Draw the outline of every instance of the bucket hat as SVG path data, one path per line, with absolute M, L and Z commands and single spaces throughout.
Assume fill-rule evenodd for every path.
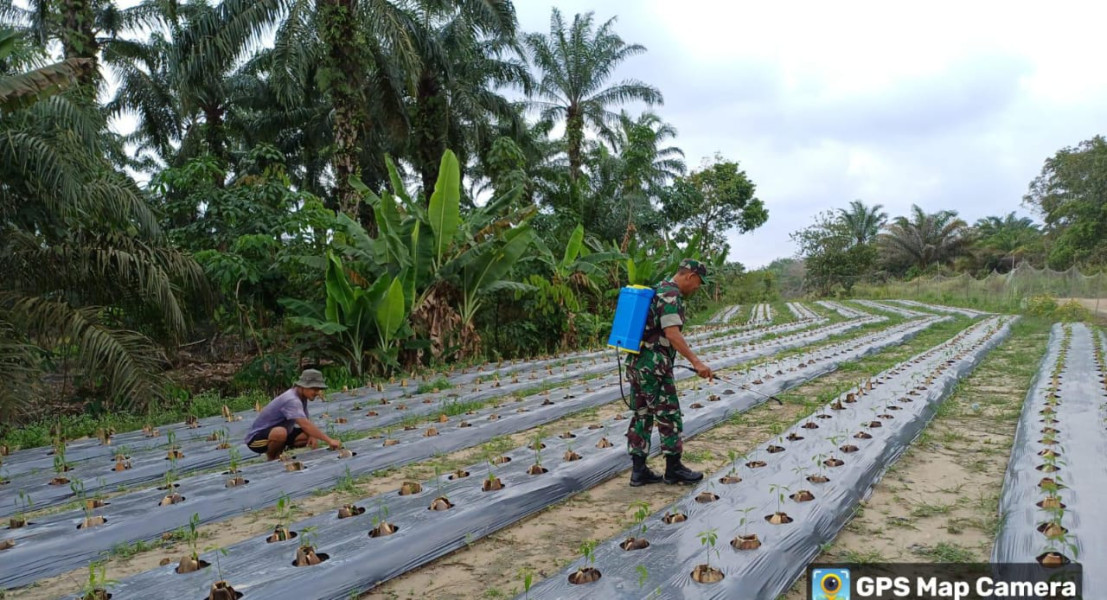
M 318 370 L 314 369 L 307 369 L 302 372 L 299 380 L 294 385 L 304 388 L 323 389 L 327 389 L 322 373 Z

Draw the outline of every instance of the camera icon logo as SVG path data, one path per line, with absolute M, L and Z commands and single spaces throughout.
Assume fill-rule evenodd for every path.
M 845 568 L 836 569 L 816 569 L 812 571 L 811 581 L 812 599 L 817 600 L 850 600 L 851 596 L 850 570 Z

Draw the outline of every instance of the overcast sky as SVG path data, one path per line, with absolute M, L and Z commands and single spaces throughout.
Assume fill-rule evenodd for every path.
M 1030 181 L 1040 173 L 1045 158 L 1102 132 L 1107 119 L 1107 79 L 1102 42 L 1107 3 L 926 2 L 753 2 L 714 0 L 515 0 L 522 30 L 548 32 L 552 5 L 558 6 L 568 23 L 575 13 L 594 9 L 597 25 L 616 16 L 615 30 L 626 42 L 643 44 L 649 51 L 624 63 L 615 79 L 636 78 L 660 88 L 666 103 L 654 110 L 679 131 L 675 144 L 684 150 L 690 168 L 717 152 L 741 164 L 769 211 L 769 222 L 751 234 L 730 234 L 731 258 L 753 269 L 796 252 L 787 234 L 808 224 L 818 211 L 845 206 L 853 199 L 882 204 L 891 216 L 906 214 L 913 202 L 928 211 L 955 209 L 968 221 L 1012 211 L 1031 215 L 1020 203 Z

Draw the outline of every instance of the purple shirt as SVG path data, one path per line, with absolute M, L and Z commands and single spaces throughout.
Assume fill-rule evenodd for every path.
M 274 399 L 260 411 L 245 439 L 247 444 L 255 434 L 277 426 L 282 426 L 290 433 L 295 419 L 308 418 L 307 399 L 301 400 L 297 394 L 295 388 L 291 388 Z

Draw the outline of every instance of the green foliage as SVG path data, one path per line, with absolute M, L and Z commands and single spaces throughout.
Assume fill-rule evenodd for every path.
M 806 288 L 827 296 L 837 289 L 841 289 L 846 295 L 860 279 L 871 272 L 877 257 L 877 249 L 872 242 L 857 243 L 855 238 L 859 233 L 853 231 L 848 221 L 838 214 L 829 211 L 816 215 L 814 224 L 791 234 L 791 238 L 799 247 L 799 254 L 804 260 L 805 277 L 804 281 Z
M 1064 269 L 1077 264 L 1102 264 L 1107 258 L 1107 218 L 1102 211 L 1103 195 L 1107 185 L 1107 139 L 1098 135 L 1075 146 L 1063 148 L 1046 160 L 1041 172 L 1031 183 L 1023 201 L 1042 216 L 1046 227 L 1055 237 L 1050 246 L 1048 257 L 1049 267 Z
M 703 256 L 725 254 L 728 248 L 725 238 L 727 232 L 735 228 L 741 233 L 752 231 L 765 223 L 769 215 L 762 201 L 754 197 L 756 186 L 739 167 L 738 162 L 728 161 L 718 154 L 711 163 L 705 162 L 701 169 L 677 180 L 661 197 L 665 215 L 670 224 L 677 225 L 676 239 L 682 241 L 695 239 L 699 242 L 692 247 Z

